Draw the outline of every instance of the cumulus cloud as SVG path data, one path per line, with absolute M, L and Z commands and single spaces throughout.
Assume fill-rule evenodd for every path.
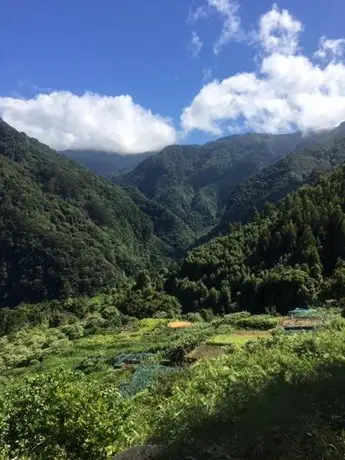
M 220 81 L 215 80 L 203 86 L 190 105 L 183 110 L 181 117 L 181 124 L 186 133 L 196 129 L 219 135 L 231 132 L 238 132 L 239 126 L 247 130 L 276 133 L 292 131 L 298 129 L 305 131 L 334 127 L 345 119 L 345 63 L 339 60 L 341 49 L 343 52 L 343 39 L 330 41 L 321 39 L 318 56 L 325 59 L 322 65 L 317 65 L 312 59 L 300 53 L 299 36 L 304 26 L 286 10 L 280 10 L 275 4 L 270 11 L 261 17 L 255 35 L 261 51 L 258 57 L 258 69 L 254 72 L 236 74 Z
M 191 42 L 190 47 L 193 57 L 197 57 L 199 54 L 203 46 L 203 42 L 195 31 L 193 31 L 192 34 Z
M 58 150 L 69 149 L 95 149 L 126 154 L 160 149 L 169 144 L 177 141 L 177 134 L 170 120 L 157 115 L 135 103 L 131 97 L 127 95 L 113 97 L 90 93 L 79 96 L 67 91 L 57 91 L 47 94 L 41 94 L 31 99 L 7 97 L 0 97 L 0 113 L 3 119 L 17 129 L 34 137 Z
M 294 54 L 297 50 L 299 42 L 299 35 L 303 28 L 302 23 L 293 18 L 287 10 L 280 11 L 277 5 L 275 3 L 271 10 L 262 16 L 259 21 L 259 26 L 258 39 L 263 49 L 267 54 L 278 53 L 287 55 Z

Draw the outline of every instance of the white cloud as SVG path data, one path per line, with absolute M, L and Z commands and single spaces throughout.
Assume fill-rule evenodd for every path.
M 203 42 L 195 31 L 193 31 L 192 34 L 191 42 L 190 47 L 193 57 L 197 57 L 199 54 L 203 46 Z
M 345 53 L 345 38 L 335 39 L 327 39 L 324 35 L 320 40 L 318 49 L 315 53 L 314 56 L 322 60 L 333 60 L 335 61 L 344 57 Z
M 233 40 L 240 40 L 244 39 L 245 35 L 241 27 L 241 20 L 238 12 L 240 7 L 237 0 L 206 0 L 205 4 L 197 7 L 194 11 L 190 9 L 188 15 L 187 22 L 194 23 L 201 19 L 209 18 L 214 13 L 218 14 L 222 20 L 222 30 L 213 47 L 213 52 L 217 55 L 226 44 Z
M 293 18 L 287 10 L 280 11 L 277 5 L 275 3 L 271 10 L 265 14 L 260 18 L 259 25 L 258 39 L 263 49 L 268 55 L 276 52 L 287 55 L 293 54 L 297 51 L 299 40 L 299 35 L 303 28 L 302 23 Z
M 237 131 L 239 127 L 259 132 L 269 132 L 273 133 L 286 132 L 298 129 L 305 131 L 334 127 L 345 119 L 345 62 L 333 60 L 335 55 L 339 58 L 343 43 L 336 40 L 331 42 L 321 41 L 321 49 L 333 51 L 321 67 L 306 56 L 300 54 L 299 43 L 299 35 L 304 26 L 291 16 L 287 10 L 281 11 L 275 4 L 271 10 L 260 18 L 256 36 L 264 53 L 258 57 L 259 63 L 257 71 L 236 74 L 220 81 L 215 80 L 203 86 L 190 105 L 183 110 L 181 117 L 181 124 L 186 133 L 196 129 L 201 130 L 217 135 Z
M 239 6 L 238 2 L 235 0 L 207 0 L 210 7 L 214 8 L 223 19 L 223 24 L 221 33 L 216 42 L 213 48 L 214 53 L 218 55 L 222 47 L 227 44 L 234 39 L 238 40 L 244 38 L 243 32 L 241 28 L 241 20 L 238 14 Z
M 132 153 L 160 149 L 169 144 L 176 142 L 177 134 L 169 119 L 157 115 L 139 105 L 135 104 L 130 96 L 124 95 L 114 97 L 88 93 L 79 96 L 67 91 L 56 91 L 49 94 L 41 94 L 31 99 L 7 97 L 0 97 L 0 113 L 4 120 L 17 129 L 26 133 L 59 150 L 68 149 L 97 149 L 111 152 Z

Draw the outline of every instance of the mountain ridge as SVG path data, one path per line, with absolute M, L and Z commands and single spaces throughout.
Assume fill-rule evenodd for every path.
M 345 161 L 345 154 L 342 141 L 345 136 L 345 122 L 334 129 L 317 133 L 315 139 L 316 143 L 305 142 L 306 146 L 302 149 L 297 149 L 264 168 L 256 174 L 248 178 L 236 187 L 229 196 L 225 210 L 219 225 L 214 232 L 224 233 L 228 225 L 235 221 L 246 222 L 255 210 L 260 211 L 267 202 L 276 203 L 287 194 L 295 190 L 301 185 L 314 183 L 319 175 L 330 171 Z
M 154 152 L 146 152 L 135 154 L 122 154 L 115 152 L 110 152 L 81 149 L 66 149 L 68 150 L 59 151 L 58 153 L 67 157 L 91 171 L 105 177 L 110 177 L 129 172 L 133 168 L 142 161 L 156 153 Z

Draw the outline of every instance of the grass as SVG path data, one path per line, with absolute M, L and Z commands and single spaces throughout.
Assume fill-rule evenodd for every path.
M 231 334 L 219 334 L 213 337 L 207 341 L 207 344 L 214 345 L 237 345 L 241 346 L 250 341 L 259 339 L 265 337 L 269 336 L 269 332 L 263 331 L 238 331 Z

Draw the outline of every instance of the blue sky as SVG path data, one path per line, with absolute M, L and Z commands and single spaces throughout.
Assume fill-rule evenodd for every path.
M 296 128 L 306 130 L 332 126 L 345 119 L 345 89 L 342 83 L 345 73 L 344 54 L 345 46 L 343 20 L 345 16 L 345 2 L 341 0 L 287 0 L 274 3 L 266 0 L 55 0 L 0 0 L 2 38 L 0 48 L 0 113 L 6 121 L 56 148 L 97 148 L 127 153 L 159 148 L 171 142 L 200 142 L 219 136 L 249 130 L 273 132 L 286 132 Z M 290 70 L 284 76 L 272 70 L 274 66 Z M 311 114 L 321 103 L 328 113 Z M 330 80 L 336 83 L 331 87 L 324 87 Z M 230 80 L 235 75 L 241 75 L 240 80 Z M 286 42 L 297 44 L 287 49 Z M 272 37 L 281 40 L 272 45 Z M 291 101 L 291 92 L 299 96 Z M 305 81 L 308 75 L 310 79 L 307 87 Z M 265 97 L 272 92 L 269 102 Z

